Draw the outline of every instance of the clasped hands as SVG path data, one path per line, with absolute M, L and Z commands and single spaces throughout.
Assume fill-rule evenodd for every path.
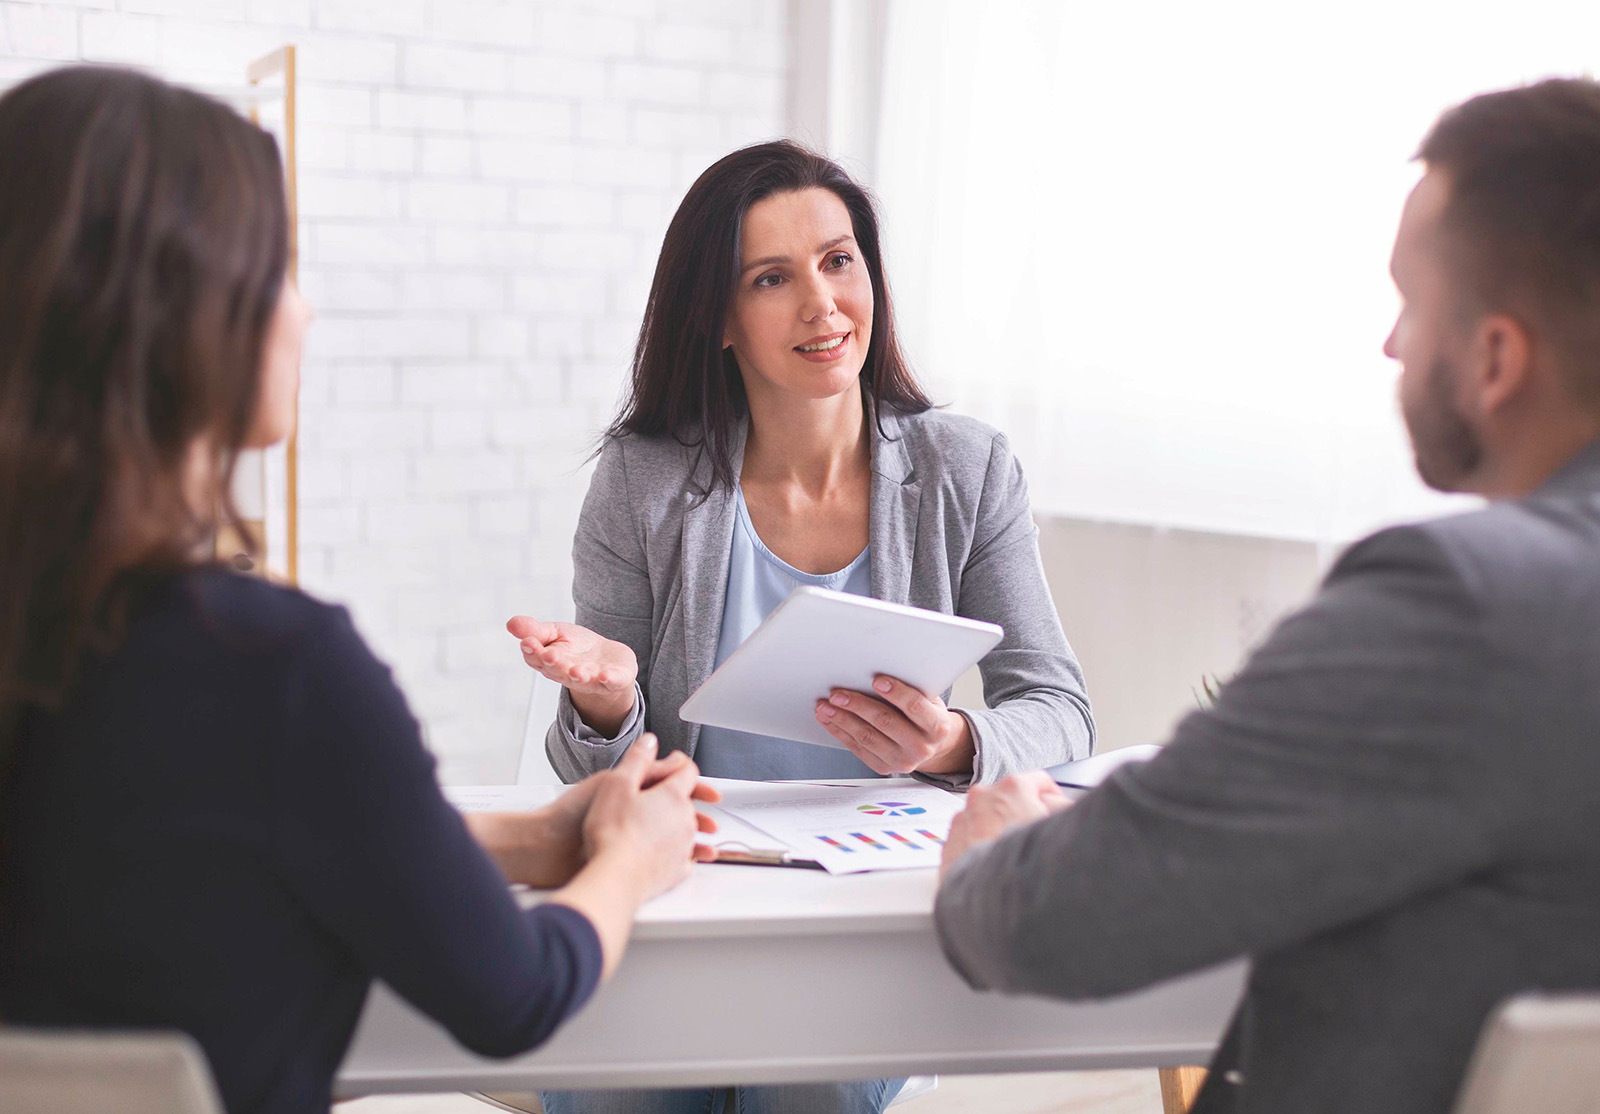
M 610 770 L 599 772 L 569 788 L 551 804 L 531 813 L 478 813 L 465 816 L 470 831 L 512 881 L 543 888 L 565 885 L 587 864 L 604 855 L 629 863 L 637 895 L 641 900 L 665 891 L 686 877 L 693 862 L 715 860 L 715 849 L 696 840 L 698 834 L 715 832 L 716 822 L 694 808 L 693 802 L 716 803 L 722 795 L 712 786 L 700 780 L 697 767 L 684 753 L 675 751 L 658 758 L 656 737 L 646 732 Z

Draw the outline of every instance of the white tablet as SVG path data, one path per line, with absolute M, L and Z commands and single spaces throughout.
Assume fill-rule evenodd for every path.
M 926 693 L 941 695 L 999 641 L 1004 633 L 999 625 L 808 586 L 797 587 L 680 708 L 682 720 L 841 749 L 846 749 L 815 720 L 815 705 L 837 687 L 870 692 L 873 679 L 880 673 L 896 677 Z

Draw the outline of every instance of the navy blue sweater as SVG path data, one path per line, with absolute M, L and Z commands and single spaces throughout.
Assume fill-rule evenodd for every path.
M 381 978 L 475 1052 L 511 1055 L 540 1043 L 592 993 L 602 967 L 599 941 L 587 918 L 565 906 L 519 910 L 501 875 L 439 792 L 432 759 L 393 679 L 355 632 L 345 611 L 249 578 L 208 569 L 166 579 L 145 596 L 116 651 L 89 658 L 64 710 L 26 715 L 0 782 L 0 1016 L 16 1024 L 181 1028 L 202 1044 L 232 1114 L 327 1110 L 332 1078 L 348 1045 L 371 978 Z

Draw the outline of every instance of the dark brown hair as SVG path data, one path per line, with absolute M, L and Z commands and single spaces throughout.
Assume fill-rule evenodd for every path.
M 756 144 L 732 152 L 709 167 L 690 188 L 669 225 L 655 271 L 634 356 L 630 393 L 607 435 L 669 436 L 703 449 L 710 461 L 715 485 L 733 486 L 731 439 L 735 425 L 747 408 L 743 386 L 733 354 L 723 348 L 724 327 L 740 269 L 742 223 L 748 208 L 769 196 L 812 188 L 828 189 L 844 203 L 870 276 L 874 300 L 873 326 L 860 377 L 869 416 L 876 421 L 884 405 L 916 414 L 932 407 L 900 348 L 882 257 L 880 228 L 871 196 L 836 163 L 789 140 Z
M 115 644 L 133 584 L 144 575 L 193 564 L 216 527 L 216 517 L 196 510 L 184 488 L 194 446 L 206 439 L 224 520 L 240 525 L 226 495 L 234 456 L 247 434 L 257 403 L 264 342 L 283 285 L 288 259 L 288 227 L 281 165 L 273 139 L 213 99 L 129 70 L 75 66 L 22 82 L 0 98 L 0 748 L 8 743 L 23 709 L 64 699 L 85 649 Z
M 1472 313 L 1505 312 L 1541 329 L 1560 353 L 1579 397 L 1600 404 L 1600 84 L 1588 79 L 1555 79 L 1475 97 L 1443 114 L 1423 142 L 1416 157 L 1447 176 L 1451 188 L 1444 218 L 1447 252 Z

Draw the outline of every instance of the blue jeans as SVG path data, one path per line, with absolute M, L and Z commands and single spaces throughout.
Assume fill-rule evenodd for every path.
M 697 1088 L 677 1090 L 629 1090 L 539 1093 L 546 1114 L 880 1114 L 905 1083 L 905 1078 L 836 1083 L 736 1087 L 729 1109 L 723 1109 L 724 1088 Z

